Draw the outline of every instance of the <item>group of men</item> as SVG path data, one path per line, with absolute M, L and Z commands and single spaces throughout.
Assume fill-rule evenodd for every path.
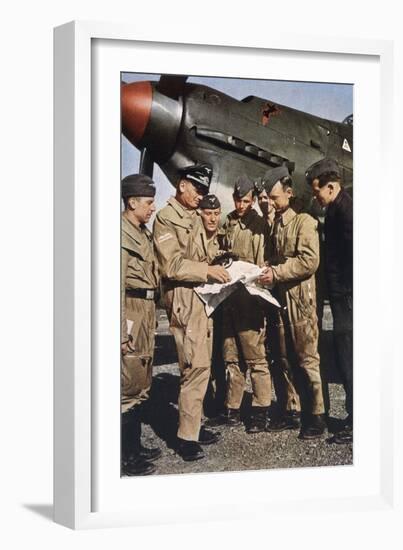
M 231 275 L 219 259 L 225 254 L 260 267 L 261 273 L 256 284 L 270 289 L 279 303 L 280 308 L 264 307 L 261 299 L 251 294 L 242 284 L 223 302 L 220 314 L 220 337 L 226 376 L 225 404 L 222 413 L 208 422 L 209 426 L 241 426 L 241 409 L 248 372 L 252 391 L 252 403 L 246 422 L 246 433 L 273 432 L 298 429 L 301 440 L 321 438 L 327 428 L 318 349 L 319 334 L 316 307 L 315 274 L 320 263 L 318 223 L 310 214 L 296 212 L 292 207 L 294 197 L 292 180 L 286 165 L 270 169 L 257 182 L 243 174 L 234 183 L 234 210 L 227 215 L 224 225 L 220 228 L 221 208 L 219 197 L 208 193 L 213 170 L 208 164 L 196 164 L 179 171 L 175 194 L 156 215 L 152 235 L 146 226 L 155 211 L 155 187 L 150 177 L 139 174 L 128 176 L 121 181 L 124 210 L 122 217 L 121 345 L 122 357 L 122 472 L 126 475 L 146 475 L 154 472 L 161 450 L 142 447 L 141 441 L 141 409 L 150 394 L 155 328 L 155 306 L 160 290 L 176 345 L 180 374 L 178 409 L 177 453 L 186 461 L 204 458 L 203 446 L 220 441 L 220 433 L 203 426 L 203 403 L 211 375 L 214 323 L 194 289 L 204 283 L 228 284 Z M 333 437 L 337 443 L 350 442 L 352 438 L 352 200 L 342 187 L 339 166 L 331 159 L 322 159 L 306 171 L 307 181 L 321 206 L 327 207 L 325 222 L 325 265 L 330 303 L 334 319 L 335 355 L 346 393 L 346 418 L 342 429 Z M 273 384 L 277 403 L 277 415 L 270 414 Z M 257 198 L 262 215 L 254 207 Z

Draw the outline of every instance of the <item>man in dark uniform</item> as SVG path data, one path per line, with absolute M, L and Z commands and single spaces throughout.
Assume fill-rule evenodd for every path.
M 152 235 L 145 225 L 155 210 L 154 200 L 155 190 L 153 182 L 148 176 L 136 174 L 128 176 L 122 180 L 122 196 L 124 203 L 121 226 L 121 349 L 122 358 L 121 377 L 122 443 L 122 473 L 126 475 L 146 475 L 155 472 L 155 466 L 151 463 L 161 455 L 160 449 L 147 449 L 140 444 L 141 426 L 140 413 L 142 404 L 148 399 L 152 378 L 152 366 L 154 350 L 154 339 L 156 322 L 155 311 L 156 290 L 159 283 L 158 269 L 153 249 Z
M 337 162 L 331 159 L 323 159 L 308 168 L 306 175 L 307 181 L 311 186 L 316 199 L 322 207 L 327 207 L 324 230 L 325 244 L 325 268 L 330 304 L 333 317 L 334 343 L 335 347 L 336 363 L 342 379 L 346 395 L 346 411 L 348 415 L 344 423 L 344 430 L 336 434 L 333 439 L 338 443 L 351 442 L 353 425 L 353 273 L 353 204 L 351 196 L 344 190 L 341 184 L 341 174 Z

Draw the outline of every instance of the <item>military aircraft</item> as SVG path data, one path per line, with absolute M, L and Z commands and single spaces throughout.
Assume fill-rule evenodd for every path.
M 233 208 L 232 195 L 234 181 L 239 174 L 246 174 L 254 180 L 263 175 L 269 168 L 286 164 L 292 174 L 295 194 L 299 198 L 304 209 L 308 211 L 312 208 L 312 194 L 305 182 L 305 171 L 310 164 L 326 156 L 336 159 L 343 171 L 343 181 L 347 189 L 352 188 L 353 159 L 353 115 L 340 122 L 324 119 L 272 101 L 252 96 L 239 100 L 207 86 L 187 83 L 187 76 L 175 75 L 162 75 L 158 82 L 142 81 L 122 85 L 121 92 L 122 120 L 122 133 L 141 153 L 139 171 L 152 176 L 154 163 L 158 164 L 172 184 L 176 184 L 179 169 L 197 162 L 209 162 L 213 168 L 213 176 L 209 191 L 218 195 L 225 213 Z

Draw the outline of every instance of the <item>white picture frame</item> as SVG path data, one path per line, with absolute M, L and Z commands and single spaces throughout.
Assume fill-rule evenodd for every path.
M 391 312 L 386 290 L 393 282 L 392 274 L 381 269 L 384 258 L 392 257 L 393 241 L 384 237 L 393 233 L 386 203 L 378 204 L 379 220 L 370 215 L 371 207 L 377 205 L 375 193 L 381 167 L 391 167 L 393 43 L 389 41 L 331 38 L 325 42 L 313 35 L 290 36 L 276 33 L 231 41 L 221 37 L 208 45 L 185 29 L 180 39 L 167 29 L 165 36 L 153 36 L 153 31 L 120 24 L 73 22 L 55 29 L 54 69 L 55 77 L 55 294 L 54 501 L 55 521 L 75 529 L 115 526 L 183 522 L 195 520 L 253 518 L 279 512 L 285 505 L 290 513 L 297 513 L 304 501 L 304 509 L 318 514 L 325 505 L 329 512 L 339 510 L 341 506 L 358 511 L 393 510 L 395 473 L 394 469 L 393 424 L 386 421 L 394 415 L 394 403 L 386 389 L 393 378 L 393 349 L 387 346 L 388 335 L 386 326 L 374 328 L 368 318 L 368 304 L 362 299 L 366 292 L 371 294 L 372 311 Z M 361 326 L 354 332 L 359 352 L 354 361 L 371 369 L 372 375 L 366 382 L 364 391 L 356 386 L 354 466 L 338 468 L 182 476 L 157 476 L 150 479 L 125 479 L 123 489 L 118 467 L 119 439 L 119 412 L 108 392 L 116 396 L 119 389 L 119 347 L 114 345 L 119 331 L 116 306 L 120 294 L 105 292 L 109 282 L 116 289 L 120 249 L 116 245 L 119 209 L 107 216 L 112 200 L 105 187 L 94 188 L 94 181 L 115 180 L 120 164 L 120 143 L 108 149 L 107 162 L 100 170 L 93 150 L 103 151 L 120 127 L 117 103 L 99 123 L 97 116 L 100 102 L 116 98 L 116 88 L 102 87 L 102 94 L 94 100 L 98 80 L 137 67 L 137 72 L 161 73 L 161 48 L 168 50 L 174 66 L 165 72 L 187 73 L 191 54 L 194 71 L 209 75 L 214 61 L 221 74 L 236 76 L 240 58 L 248 60 L 243 76 L 268 76 L 264 69 L 257 75 L 262 60 L 271 55 L 270 76 L 290 74 L 291 59 L 304 60 L 319 80 L 328 78 L 328 64 L 332 64 L 335 76 L 342 65 L 361 94 L 355 104 L 354 155 L 355 181 L 366 181 L 366 187 L 358 183 L 354 191 L 356 204 L 363 200 L 370 208 L 357 210 L 355 244 L 360 240 L 355 259 L 362 274 L 371 268 L 373 279 L 383 284 L 375 287 L 367 282 L 358 293 L 359 308 L 356 317 Z M 368 142 L 369 109 L 372 109 L 374 138 Z M 282 487 L 292 483 L 293 494 L 282 495 Z M 393 185 L 384 191 L 393 202 Z M 130 497 L 139 492 L 142 496 L 142 504 Z M 366 340 L 374 343 L 371 349 L 361 346 Z M 215 493 L 226 495 L 226 507 Z M 129 51 L 131 47 L 140 48 L 134 56 Z M 373 84 L 364 95 L 364 85 Z M 355 379 L 362 380 L 360 367 Z M 355 74 L 356 59 L 361 68 Z

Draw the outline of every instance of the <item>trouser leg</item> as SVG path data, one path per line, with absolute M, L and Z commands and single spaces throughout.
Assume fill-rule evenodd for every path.
M 290 345 L 287 346 L 287 337 L 284 324 L 279 312 L 270 316 L 271 325 L 268 332 L 270 355 L 272 360 L 271 369 L 272 377 L 279 409 L 281 414 L 292 411 L 301 412 L 301 407 L 300 398 L 296 389 L 293 370 L 287 354 L 287 349 Z
M 333 350 L 330 358 L 328 357 L 329 349 L 333 347 L 329 344 L 329 331 L 325 330 L 324 324 L 325 306 L 325 299 L 327 293 L 325 267 L 324 262 L 320 262 L 319 267 L 315 275 L 316 283 L 316 314 L 318 321 L 319 336 L 318 339 L 318 350 L 320 358 L 320 374 L 322 382 L 322 388 L 325 410 L 328 414 L 330 407 L 329 384 L 329 375 L 331 367 L 331 363 L 333 355 Z M 320 257 L 323 258 L 325 251 L 324 241 L 320 237 Z M 319 225 L 319 232 L 320 234 L 323 230 L 320 223 Z
M 177 348 L 180 372 L 180 388 L 178 401 L 179 415 L 179 424 L 177 436 L 181 439 L 192 441 L 198 441 L 201 424 L 203 408 L 203 401 L 205 396 L 210 375 L 211 348 L 212 340 L 212 334 L 206 336 L 207 332 L 189 331 L 182 328 L 174 327 L 170 327 L 174 336 Z
M 223 412 L 226 395 L 226 373 L 223 355 L 223 346 L 222 323 L 223 320 L 222 309 L 220 305 L 214 313 L 213 318 L 214 329 L 213 334 L 212 370 L 211 374 L 214 385 L 214 409 L 216 413 Z
M 291 334 L 298 367 L 298 375 L 301 379 L 301 385 L 305 388 L 307 400 L 306 411 L 314 415 L 324 414 L 325 410 L 320 372 L 320 358 L 317 350 L 318 346 L 318 329 L 315 316 L 313 319 L 301 320 L 290 326 Z
M 252 407 L 269 407 L 271 403 L 271 378 L 266 353 L 265 343 L 266 327 L 263 311 L 255 311 L 255 316 L 260 318 L 259 326 L 254 330 L 242 331 L 238 334 L 240 345 L 246 364 L 250 371 L 250 375 L 253 395 L 252 402 Z
M 224 357 L 226 364 L 228 380 L 226 404 L 227 408 L 240 409 L 245 387 L 245 379 L 246 369 L 250 370 L 251 383 L 253 396 L 252 401 L 252 407 L 268 407 L 271 402 L 271 378 L 266 356 L 265 341 L 265 320 L 263 311 L 257 306 L 257 302 L 251 299 L 249 295 L 240 294 L 239 299 L 241 306 L 238 310 L 236 302 L 224 312 Z
M 137 456 L 140 451 L 141 429 L 141 423 L 140 423 L 138 407 L 134 407 L 122 414 L 121 421 L 121 450 L 122 464 L 124 465 L 130 457 Z
M 334 338 L 336 361 L 337 366 L 342 380 L 346 395 L 346 410 L 349 415 L 353 415 L 353 322 L 352 296 L 344 296 L 336 299 L 334 297 L 330 302 L 332 311 L 334 326 Z
M 141 444 L 141 431 L 140 408 L 148 397 L 151 384 L 152 372 L 151 358 L 133 356 L 131 353 L 122 357 L 121 380 L 121 450 L 122 468 L 124 469 L 128 461 L 139 456 Z
M 224 307 L 223 312 L 223 355 L 226 371 L 226 390 L 225 407 L 228 409 L 239 409 L 241 405 L 245 388 L 245 378 L 246 374 L 245 370 L 246 366 L 243 359 L 234 324 L 232 308 Z
M 250 375 L 252 390 L 252 407 L 266 407 L 270 406 L 271 400 L 271 379 L 267 361 L 265 358 L 255 359 L 249 360 L 245 358 L 246 367 L 250 370 Z M 235 362 L 230 362 L 226 364 L 227 370 L 228 383 L 227 390 L 226 407 L 232 409 L 240 409 L 245 388 L 245 378 L 246 374 L 245 370 L 241 368 L 240 364 Z
M 121 408 L 123 413 L 147 400 L 149 396 L 152 380 L 152 365 L 154 349 L 155 333 L 155 306 L 153 301 L 134 298 L 126 297 L 126 310 L 127 318 L 132 321 L 132 328 L 130 333 L 135 350 L 122 356 L 121 371 Z
M 245 388 L 245 372 L 241 370 L 239 362 L 226 362 L 227 376 L 227 393 L 225 403 L 226 409 L 239 409 L 241 405 Z
M 271 402 L 271 378 L 267 361 L 264 357 L 260 359 L 246 360 L 246 363 L 250 371 L 250 375 L 252 390 L 252 407 L 262 407 L 266 408 L 270 406 Z
M 346 395 L 346 401 L 345 405 L 347 413 L 352 416 L 353 412 L 353 379 L 352 356 L 353 343 L 352 332 L 340 332 L 334 334 L 337 362 L 342 380 Z
M 205 368 L 193 368 L 189 366 L 184 369 L 181 374 L 180 387 L 180 391 L 178 403 L 179 409 L 179 418 L 178 437 L 182 439 L 193 441 L 198 441 L 201 425 L 203 406 L 203 401 L 206 391 L 209 379 L 209 370 Z
M 141 424 L 139 407 L 135 406 L 121 415 L 121 475 L 149 475 L 155 472 L 156 468 L 150 461 L 158 458 L 162 453 L 157 449 L 146 449 L 141 446 Z
M 121 407 L 123 413 L 135 406 L 139 405 L 148 399 L 152 380 L 152 357 L 145 355 L 139 355 L 135 352 L 124 355 L 122 359 L 121 376 Z

